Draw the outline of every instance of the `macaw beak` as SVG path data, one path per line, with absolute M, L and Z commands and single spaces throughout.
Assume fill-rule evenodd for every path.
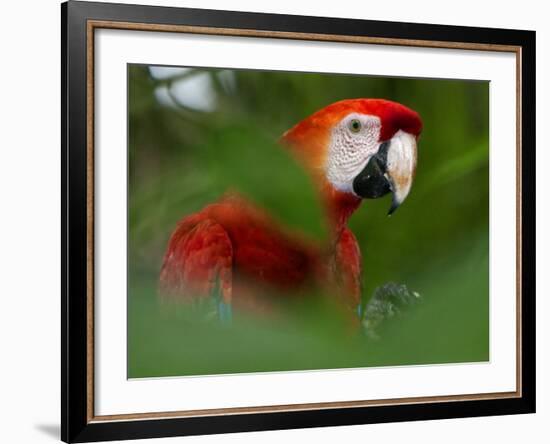
M 355 178 L 353 182 L 353 190 L 359 197 L 373 199 L 381 197 L 391 192 L 393 193 L 392 203 L 388 213 L 390 215 L 403 203 L 411 189 L 416 169 L 417 155 L 416 137 L 400 130 L 389 140 L 381 143 L 377 152 L 369 160 L 364 168 Z

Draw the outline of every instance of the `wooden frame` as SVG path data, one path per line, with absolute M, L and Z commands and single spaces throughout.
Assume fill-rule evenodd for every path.
M 62 439 L 67 442 L 76 442 L 321 426 L 535 412 L 535 82 L 535 32 L 322 18 L 78 2 L 71 1 L 62 5 L 62 222 Z M 94 416 L 94 318 L 93 313 L 94 151 L 94 90 L 94 31 L 99 28 L 311 40 L 513 52 L 517 57 L 517 220 L 517 388 L 516 392 L 344 402 L 154 413 L 138 412 L 132 415 Z

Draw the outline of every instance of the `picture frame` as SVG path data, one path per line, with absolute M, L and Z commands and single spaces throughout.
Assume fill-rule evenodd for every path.
M 82 442 L 331 426 L 528 413 L 535 413 L 535 59 L 535 33 L 531 31 L 496 29 L 268 14 L 71 1 L 61 5 L 62 41 L 62 178 L 62 301 L 61 324 L 62 353 L 61 398 L 61 439 L 66 442 Z M 295 42 L 315 42 L 399 47 L 409 50 L 463 50 L 486 54 L 511 54 L 515 59 L 515 166 L 515 198 L 508 196 L 516 205 L 514 225 L 515 229 L 515 306 L 515 390 L 495 392 L 424 396 L 406 396 L 380 399 L 342 400 L 310 403 L 268 404 L 250 407 L 228 407 L 166 411 L 135 411 L 123 414 L 96 414 L 97 401 L 96 344 L 97 311 L 93 300 L 100 276 L 95 275 L 97 230 L 94 209 L 101 194 L 94 193 L 102 176 L 96 169 L 95 141 L 98 135 L 95 80 L 97 52 L 95 35 L 101 29 L 138 33 L 143 40 L 154 34 L 232 37 L 247 39 L 276 39 L 291 45 Z

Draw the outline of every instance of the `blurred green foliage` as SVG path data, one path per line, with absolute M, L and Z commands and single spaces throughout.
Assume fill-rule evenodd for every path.
M 130 65 L 129 70 L 129 242 L 128 349 L 129 377 L 205 374 L 480 361 L 489 360 L 489 254 L 488 231 L 489 211 L 488 126 L 489 86 L 487 82 L 447 80 L 393 78 L 324 74 L 246 71 L 209 70 L 174 71 L 174 77 L 154 77 L 147 66 Z M 322 241 L 326 232 L 317 197 L 306 174 L 276 142 L 282 133 L 300 120 L 336 100 L 361 97 L 384 98 L 400 102 L 419 112 L 425 125 L 419 144 L 418 170 L 411 194 L 392 217 L 386 217 L 390 197 L 366 201 L 349 222 L 363 250 L 363 299 L 366 304 L 376 288 L 390 281 L 405 284 L 422 295 L 422 302 L 403 315 L 379 325 L 376 339 L 350 335 L 332 306 L 323 302 L 298 306 L 286 319 L 238 318 L 229 329 L 215 322 L 204 322 L 189 309 L 163 310 L 157 300 L 156 285 L 166 243 L 178 220 L 220 197 L 228 189 L 237 190 L 267 209 L 282 222 Z M 205 111 L 186 105 L 185 94 L 178 94 L 177 83 L 201 75 L 214 101 L 213 109 Z

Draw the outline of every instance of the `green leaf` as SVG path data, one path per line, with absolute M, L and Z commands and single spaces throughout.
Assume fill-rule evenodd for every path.
M 264 133 L 248 126 L 235 125 L 219 131 L 213 130 L 207 142 L 195 150 L 196 161 L 201 171 L 207 171 L 213 181 L 213 185 L 219 193 L 230 190 L 239 192 L 266 210 L 284 225 L 303 232 L 318 239 L 322 239 L 326 233 L 325 219 L 322 212 L 317 192 L 314 188 L 310 177 L 285 148 L 281 146 Z

